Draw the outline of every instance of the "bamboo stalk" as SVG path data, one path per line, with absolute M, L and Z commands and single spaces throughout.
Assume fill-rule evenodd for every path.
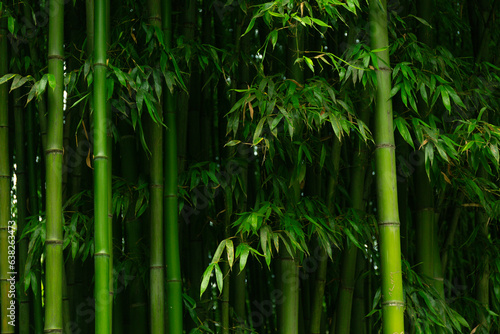
M 10 217 L 10 181 L 9 150 L 8 131 L 9 133 L 8 118 L 8 88 L 6 83 L 0 85 L 0 253 L 4 255 L 0 262 L 0 305 L 3 305 L 0 312 L 1 318 L 1 333 L 14 333 L 15 327 L 9 324 L 7 305 L 10 305 L 10 300 L 15 300 L 9 297 L 9 291 L 10 283 L 6 280 L 11 277 L 8 273 L 16 270 L 10 270 L 7 256 L 9 243 L 8 239 L 9 233 L 8 229 Z M 0 77 L 7 73 L 8 69 L 7 42 L 7 18 L 0 18 L 0 73 Z M 0 10 L 0 17 L 4 13 Z
M 163 176 L 163 129 L 162 125 L 155 122 L 148 118 L 151 131 L 150 139 L 151 143 L 150 180 L 150 220 L 151 218 L 150 227 L 150 329 L 151 333 L 160 334 L 165 332 L 165 308 L 164 285 L 165 273 L 164 250 L 163 211 L 163 195 L 164 191 Z M 149 24 L 161 29 L 162 25 L 161 12 L 161 2 L 158 0 L 148 0 Z M 156 105 L 160 118 L 164 117 L 161 102 Z
M 94 228 L 95 240 L 94 264 L 95 268 L 95 307 L 96 311 L 95 326 L 96 334 L 104 334 L 111 333 L 111 305 L 109 296 L 110 288 L 110 263 L 108 204 L 109 189 L 108 172 L 107 120 L 106 103 L 106 79 L 107 63 L 106 54 L 107 50 L 106 39 L 106 0 L 96 0 L 94 8 L 94 29 L 95 33 L 94 44 L 94 166 L 94 216 L 95 224 Z
M 35 172 L 36 166 L 36 162 L 35 133 L 33 122 L 35 117 L 34 112 L 34 107 L 31 103 L 28 107 L 27 128 L 27 157 L 28 179 L 29 201 L 29 212 L 38 219 L 39 217 L 39 200 L 37 192 L 38 186 L 38 179 Z M 43 313 L 41 293 L 40 264 L 40 256 L 38 251 L 33 257 L 33 263 L 31 268 L 35 273 L 37 284 L 31 289 L 33 292 L 32 297 L 34 328 L 34 333 L 39 334 L 43 333 Z
M 27 207 L 26 207 L 28 198 L 27 194 L 26 169 L 25 135 L 24 118 L 24 112 L 22 103 L 20 89 L 14 90 L 14 110 L 16 146 L 16 176 L 17 182 L 16 187 L 18 230 L 22 233 L 26 225 Z M 25 289 L 20 289 L 19 294 L 20 295 L 19 302 L 19 330 L 20 334 L 29 333 L 30 323 L 29 313 L 30 305 L 29 294 L 23 290 Z M 29 240 L 26 237 L 18 240 L 19 268 L 19 273 L 18 282 L 24 282 L 25 272 L 25 267 L 27 256 Z M 18 285 L 22 288 L 22 283 Z
M 351 325 L 352 303 L 355 284 L 355 278 L 358 249 L 352 242 L 345 242 L 345 247 L 342 257 L 341 282 L 339 297 L 337 307 L 336 334 L 349 334 Z M 363 197 L 365 176 L 368 154 L 366 146 L 362 139 L 358 137 L 355 146 L 353 168 L 350 189 L 350 195 L 352 202 L 352 208 L 362 216 L 365 211 L 365 205 Z M 365 124 L 369 124 L 369 116 L 370 109 L 367 101 L 363 99 L 363 104 L 360 114 L 360 118 Z
M 109 260 L 109 327 L 111 332 L 113 328 L 113 313 L 114 291 L 114 269 L 113 225 L 113 195 L 112 191 L 113 167 L 112 163 L 113 159 L 113 129 L 114 125 L 112 121 L 111 109 L 111 105 L 106 96 L 106 125 L 107 147 L 108 160 L 107 173 L 107 182 L 108 189 L 107 193 L 108 199 L 107 215 L 108 219 L 108 238 Z M 110 12 L 111 9 L 110 0 L 106 0 L 105 23 L 105 32 L 106 44 L 108 47 L 111 43 Z M 106 50 L 106 61 L 107 59 L 107 47 Z
M 167 315 L 168 319 L 167 328 L 167 332 L 173 334 L 182 334 L 183 323 L 182 318 L 183 314 L 182 301 L 182 282 L 180 266 L 179 238 L 178 221 L 178 208 L 177 187 L 178 187 L 177 138 L 176 111 L 173 97 L 171 93 L 167 92 L 165 100 L 165 122 L 168 129 L 165 136 L 165 169 L 164 173 L 165 191 L 164 214 L 165 228 L 165 262 L 167 266 L 166 274 L 167 284 L 166 282 Z M 171 17 L 172 13 L 170 0 L 162 0 L 162 27 L 164 32 L 167 50 L 171 48 L 172 32 L 172 21 Z M 194 6 L 194 2 L 190 1 L 191 6 Z
M 46 148 L 45 152 L 46 160 L 46 222 L 45 261 L 46 265 L 45 272 L 51 274 L 46 276 L 45 285 L 45 320 L 44 333 L 62 332 L 63 328 L 62 281 L 63 258 L 62 250 L 63 236 L 62 229 L 63 225 L 62 204 L 62 173 L 63 151 L 63 88 L 64 83 L 63 72 L 63 64 L 64 2 L 60 0 L 53 0 L 49 9 L 49 35 L 48 58 L 49 73 L 55 77 L 56 87 L 48 90 L 48 104 L 49 108 Z
M 392 102 L 390 97 L 391 87 L 391 75 L 388 46 L 389 46 L 387 26 L 387 0 L 370 0 L 370 25 L 371 45 L 372 49 L 383 49 L 377 53 L 379 67 L 376 71 L 377 83 L 375 102 L 375 170 L 377 181 L 377 193 L 379 221 L 381 270 L 382 288 L 382 306 L 383 334 L 404 333 L 404 307 L 401 264 L 400 227 L 398 208 L 396 174 L 396 164 L 393 125 Z

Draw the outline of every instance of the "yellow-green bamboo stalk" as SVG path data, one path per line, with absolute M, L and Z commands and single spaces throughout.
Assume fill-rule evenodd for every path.
M 381 274 L 382 284 L 382 308 L 383 334 L 389 334 L 400 333 L 404 332 L 404 306 L 401 265 L 400 228 L 397 193 L 396 163 L 391 94 L 391 73 L 389 57 L 389 46 L 387 26 L 387 0 L 370 0 L 370 24 L 371 46 L 373 50 L 378 50 L 377 55 L 379 68 L 376 70 L 377 84 L 375 102 L 375 170 L 377 182 L 378 222 L 380 237 L 379 241 L 380 245 Z

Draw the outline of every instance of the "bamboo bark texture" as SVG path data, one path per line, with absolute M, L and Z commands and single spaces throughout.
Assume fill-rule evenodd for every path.
M 391 94 L 391 73 L 389 57 L 389 46 L 387 24 L 387 0 L 370 0 L 370 26 L 371 46 L 373 50 L 378 50 L 377 55 L 379 68 L 376 69 L 377 85 L 375 101 L 375 168 L 377 187 L 379 242 L 379 249 L 381 261 L 383 334 L 404 333 L 404 307 L 401 264 L 400 227 L 398 208 L 395 148 Z

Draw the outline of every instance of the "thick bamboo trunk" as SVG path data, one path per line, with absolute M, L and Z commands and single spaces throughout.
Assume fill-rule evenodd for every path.
M 298 256 L 297 252 L 291 253 L 282 245 L 280 246 L 281 286 L 284 301 L 281 306 L 279 324 L 280 333 L 287 334 L 297 334 L 299 329 L 299 309 L 298 305 L 299 301 L 299 269 Z M 302 68 L 295 61 L 300 57 L 303 50 L 303 31 L 298 23 L 291 30 L 293 35 L 288 40 L 288 46 L 289 48 L 287 57 L 288 75 L 301 84 L 304 79 Z M 293 180 L 291 187 L 292 195 L 288 198 L 295 203 L 288 203 L 292 206 L 300 201 L 300 186 L 298 180 Z M 291 171 L 290 175 L 295 175 L 294 171 L 295 167 Z M 297 133 L 301 133 L 301 129 L 297 129 Z
M 371 45 L 372 49 L 384 49 L 377 53 L 379 67 L 376 72 L 378 86 L 376 90 L 375 105 L 375 170 L 377 182 L 378 222 L 380 237 L 379 241 L 380 247 L 382 289 L 382 306 L 383 334 L 400 333 L 404 332 L 404 306 L 401 265 L 400 228 L 397 193 L 396 164 L 393 125 L 392 102 L 390 97 L 391 87 L 391 73 L 389 57 L 389 48 L 387 25 L 387 0 L 370 0 L 370 15 Z
M 107 69 L 106 23 L 106 0 L 96 0 L 94 8 L 94 29 L 95 33 L 94 44 L 94 191 L 95 249 L 94 255 L 95 275 L 95 308 L 96 312 L 95 323 L 95 334 L 106 334 L 111 333 L 111 303 L 109 298 L 110 286 L 110 261 L 108 205 L 109 188 L 108 175 L 108 157 L 107 128 L 108 124 L 106 106 L 106 73 Z
M 165 332 L 165 309 L 164 286 L 165 273 L 164 252 L 163 190 L 164 189 L 163 178 L 163 128 L 161 124 L 156 123 L 150 118 L 149 123 L 151 129 L 150 144 L 151 155 L 150 164 L 150 262 L 150 332 L 156 334 L 161 334 Z M 161 2 L 158 0 L 148 0 L 149 21 L 151 25 L 161 29 L 162 27 L 161 12 Z M 163 117 L 162 105 L 159 102 L 156 107 L 161 118 Z
M 49 9 L 49 35 L 48 58 L 48 72 L 55 77 L 56 87 L 48 90 L 48 104 L 49 108 L 47 136 L 47 142 L 45 151 L 46 163 L 46 222 L 45 261 L 46 265 L 45 272 L 51 274 L 46 276 L 45 285 L 45 319 L 44 332 L 49 333 L 63 331 L 63 304 L 62 300 L 63 268 L 63 262 L 62 245 L 63 241 L 62 186 L 63 138 L 63 91 L 64 87 L 63 68 L 64 51 L 63 50 L 64 4 L 63 0 L 52 0 Z
M 8 88 L 6 82 L 0 86 L 0 253 L 4 255 L 0 262 L 0 304 L 3 305 L 0 312 L 1 320 L 1 333 L 14 333 L 15 327 L 9 323 L 8 311 L 6 305 L 10 305 L 10 301 L 15 299 L 9 297 L 9 293 L 10 283 L 7 279 L 11 278 L 8 272 L 14 272 L 16 268 L 10 269 L 8 261 L 9 237 L 10 205 L 11 201 L 10 196 L 10 183 L 9 146 L 8 135 L 9 131 L 8 120 Z M 7 44 L 7 18 L 1 18 L 0 21 L 0 77 L 7 73 L 8 69 Z M 3 13 L 0 9 L 0 17 Z
M 167 92 L 165 100 L 165 121 L 167 128 L 165 139 L 165 169 L 164 173 L 165 191 L 164 213 L 165 231 L 165 262 L 167 266 L 166 275 L 167 282 L 166 285 L 167 315 L 168 319 L 167 328 L 167 332 L 173 334 L 182 334 L 183 322 L 182 293 L 182 282 L 180 264 L 178 214 L 178 206 L 177 189 L 178 185 L 177 140 L 176 111 L 173 95 Z M 167 43 L 167 48 L 171 48 L 172 33 L 171 8 L 171 4 L 170 0 L 162 0 L 162 24 Z

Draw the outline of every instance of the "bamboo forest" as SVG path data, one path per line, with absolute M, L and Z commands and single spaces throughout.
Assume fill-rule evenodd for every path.
M 500 333 L 500 151 L 500 0 L 189 0 L 0 0 L 0 334 L 142 334 L 250 333 L 261 334 L 395 334 Z

